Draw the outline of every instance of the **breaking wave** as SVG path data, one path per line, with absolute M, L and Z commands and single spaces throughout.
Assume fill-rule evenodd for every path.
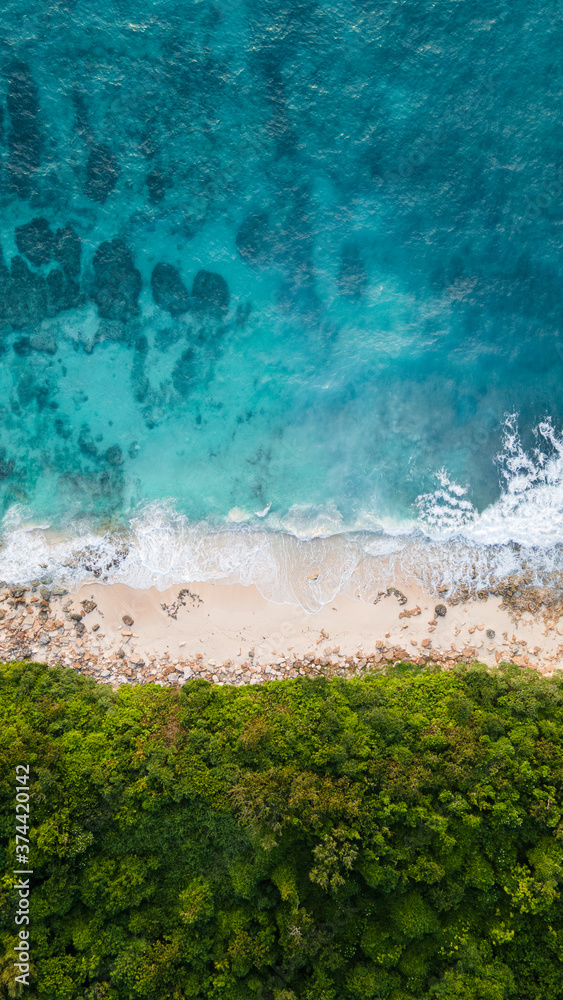
M 515 414 L 506 417 L 502 449 L 496 459 L 501 485 L 499 499 L 479 512 L 470 499 L 470 488 L 456 483 L 444 469 L 437 474 L 437 490 L 418 497 L 418 517 L 394 527 L 380 523 L 369 512 L 356 524 L 346 525 L 334 504 L 321 508 L 294 507 L 280 519 L 274 512 L 232 510 L 225 523 L 193 522 L 176 510 L 172 500 L 140 506 L 124 525 L 100 529 L 82 522 L 66 532 L 34 521 L 31 511 L 22 506 L 13 506 L 4 519 L 0 575 L 8 583 L 45 579 L 75 589 L 85 582 L 123 583 L 140 590 L 155 586 L 159 591 L 175 584 L 209 581 L 255 585 L 265 598 L 277 603 L 299 604 L 312 614 L 341 593 L 372 602 L 384 586 L 411 579 L 434 594 L 495 589 L 507 576 L 522 574 L 529 583 L 559 587 L 563 577 L 563 439 L 548 420 L 540 423 L 535 432 L 536 445 L 528 453 L 521 444 Z

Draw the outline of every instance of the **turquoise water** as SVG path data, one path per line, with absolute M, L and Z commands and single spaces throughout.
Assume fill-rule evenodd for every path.
M 345 587 L 369 596 L 385 573 L 407 570 L 433 586 L 463 574 L 475 560 L 483 580 L 518 569 L 525 557 L 538 575 L 559 568 L 563 528 L 561 255 L 563 208 L 561 17 L 557 3 L 318 2 L 40 2 L 4 4 L 0 43 L 1 173 L 0 268 L 1 369 L 0 492 L 4 521 L 0 574 L 23 581 L 46 571 L 62 578 L 124 579 L 136 586 L 213 578 L 254 581 L 274 600 L 298 600 L 311 611 Z

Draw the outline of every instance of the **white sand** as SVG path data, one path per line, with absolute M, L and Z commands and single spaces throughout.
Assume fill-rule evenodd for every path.
M 265 600 L 254 586 L 196 583 L 186 587 L 201 598 L 201 604 L 188 598 L 185 605 L 178 607 L 176 620 L 160 605 L 173 605 L 182 587 L 176 586 L 165 592 L 134 590 L 123 585 L 88 585 L 72 596 L 75 610 L 82 612 L 80 601 L 91 598 L 98 606 L 83 619 L 87 632 L 81 645 L 104 658 L 122 648 L 128 658 L 165 660 L 190 662 L 199 654 L 210 669 L 230 659 L 235 666 L 248 660 L 250 651 L 254 649 L 254 664 L 274 663 L 287 655 L 368 656 L 381 649 L 401 648 L 414 659 L 428 653 L 434 659 L 469 657 L 491 665 L 503 660 L 532 665 L 547 673 L 563 663 L 563 630 L 557 622 L 546 625 L 544 621 L 526 614 L 517 625 L 495 597 L 447 607 L 446 617 L 434 617 L 434 607 L 440 602 L 412 586 L 399 587 L 408 600 L 402 605 L 394 595 L 384 597 L 373 606 L 340 595 L 313 616 L 294 605 L 276 605 Z M 129 614 L 135 623 L 131 626 L 123 625 L 122 617 Z M 495 638 L 486 638 L 487 629 L 495 631 Z M 91 627 L 98 622 L 101 628 L 92 634 Z

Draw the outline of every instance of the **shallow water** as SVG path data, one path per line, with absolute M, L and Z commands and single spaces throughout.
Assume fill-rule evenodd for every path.
M 483 582 L 528 563 L 537 575 L 558 569 L 563 535 L 561 432 L 563 417 L 560 274 L 563 173 L 560 138 L 562 17 L 553 3 L 498 3 L 492 11 L 477 3 L 210 3 L 18 3 L 4 4 L 0 45 L 2 128 L 0 312 L 2 319 L 0 490 L 5 521 L 0 573 L 7 579 L 30 579 L 42 572 L 124 579 L 136 586 L 215 577 L 255 582 L 274 600 L 298 600 L 312 610 L 343 586 L 368 596 L 387 573 L 408 570 L 433 587 L 464 574 L 476 562 Z M 330 536 L 320 570 L 317 536 Z M 100 555 L 96 564 L 78 554 L 87 544 Z

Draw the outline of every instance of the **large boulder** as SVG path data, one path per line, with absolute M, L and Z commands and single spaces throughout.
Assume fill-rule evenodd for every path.
M 192 289 L 192 297 L 195 307 L 204 311 L 223 312 L 228 308 L 230 298 L 228 285 L 225 279 L 217 273 L 201 269 L 195 276 Z
M 53 254 L 55 259 L 62 267 L 66 275 L 70 278 L 78 278 L 80 274 L 81 262 L 81 241 L 71 226 L 67 225 L 66 227 L 57 229 L 54 237 Z
M 29 222 L 15 229 L 15 239 L 18 251 L 37 267 L 50 262 L 54 248 L 54 237 L 47 220 L 43 217 L 35 217 Z
M 156 263 L 151 276 L 151 289 L 155 303 L 161 308 L 174 316 L 180 315 L 190 310 L 190 297 L 187 289 L 181 279 L 178 269 L 172 265 L 164 263 Z
M 39 167 L 41 159 L 42 140 L 39 122 L 39 111 L 38 92 L 29 67 L 25 62 L 16 60 L 8 67 L 8 82 L 7 107 L 10 118 L 10 129 L 8 135 L 9 156 L 7 166 L 9 187 L 22 198 L 28 198 L 31 192 L 31 182 L 34 171 Z
M 115 187 L 119 174 L 119 168 L 117 160 L 112 151 L 104 144 L 98 144 L 91 149 L 86 166 L 86 178 L 84 190 L 87 197 L 99 203 L 103 204 Z
M 142 284 L 140 272 L 135 268 L 129 249 L 121 239 L 115 239 L 102 243 L 97 249 L 93 259 L 94 275 L 94 285 L 91 296 L 98 306 L 99 316 L 104 319 L 126 322 L 130 317 L 138 314 L 138 298 Z

